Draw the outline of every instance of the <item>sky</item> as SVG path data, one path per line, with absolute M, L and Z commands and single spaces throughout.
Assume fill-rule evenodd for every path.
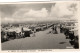
M 75 8 L 77 4 L 73 3 L 62 2 L 64 3 L 60 2 L 62 3 L 34 3 L 20 4 L 0 4 L 1 19 L 1 22 L 4 23 L 10 23 L 8 22 L 12 23 L 19 22 L 34 21 L 48 21 L 52 20 L 50 21 L 54 20 L 58 20 L 63 19 L 63 20 L 67 19 L 71 19 L 69 18 L 72 17 L 74 15 L 74 11 L 76 11 L 76 8 Z

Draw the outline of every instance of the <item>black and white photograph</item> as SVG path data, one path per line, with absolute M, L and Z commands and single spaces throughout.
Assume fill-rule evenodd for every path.
M 79 32 L 78 25 L 78 15 L 77 17 L 78 11 L 78 3 L 76 2 L 26 2 L 24 3 L 4 3 L 0 4 L 0 10 L 1 22 L 0 20 L 1 24 L 1 49 L 2 51 L 9 50 L 29 50 L 46 49 L 70 49 L 68 50 L 73 49 L 79 49 L 79 37 L 78 30 Z

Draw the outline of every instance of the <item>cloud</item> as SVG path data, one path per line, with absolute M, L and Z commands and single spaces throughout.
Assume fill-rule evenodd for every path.
M 66 16 L 68 16 L 73 15 L 73 11 L 71 11 L 70 12 L 69 7 L 72 3 L 67 3 L 63 2 L 65 3 L 58 3 L 54 6 L 52 6 L 50 16 L 51 16 L 59 18 Z
M 19 22 L 32 21 L 38 21 L 45 20 L 45 19 L 48 15 L 48 10 L 45 8 L 40 9 L 42 10 L 35 10 L 23 8 L 20 9 L 13 14 L 11 18 L 10 17 L 6 17 L 3 19 L 1 20 L 4 20 L 6 22 Z
M 12 18 L 6 17 L 1 19 L 2 23 L 19 23 L 29 21 L 34 21 L 34 19 L 32 18 L 27 19 L 25 18 L 19 18 L 21 19 L 17 18 Z
M 48 10 L 45 8 L 40 9 L 42 10 L 36 10 L 38 11 L 34 10 L 30 9 L 30 10 L 25 9 L 21 9 L 16 12 L 13 14 L 13 18 L 18 18 L 21 19 L 19 18 L 30 19 L 32 18 L 33 19 L 37 19 L 38 20 L 42 18 L 44 19 L 44 18 L 48 16 Z
M 41 10 L 36 11 L 31 9 L 29 12 L 24 14 L 25 17 L 27 15 L 29 17 L 42 18 L 44 18 L 48 16 L 48 12 L 47 12 L 46 8 L 42 8 Z
M 28 12 L 29 10 L 25 8 L 21 8 L 17 10 L 12 16 L 12 18 L 23 18 L 24 14 Z
M 23 17 L 28 18 L 33 18 L 33 17 L 37 18 L 46 17 L 48 14 L 47 10 L 45 9 L 47 8 L 43 8 L 40 10 L 36 10 L 38 11 L 34 10 L 30 9 L 30 10 L 25 9 L 21 9 L 14 13 L 13 16 L 15 18 L 25 18 Z
M 55 5 L 51 5 L 51 4 L 48 6 L 45 5 L 43 6 L 41 5 L 41 7 L 39 9 L 37 9 L 38 7 L 36 7 L 35 8 L 31 5 L 31 7 L 28 8 L 28 7 L 26 7 L 26 4 L 25 7 L 20 7 L 18 6 L 19 8 L 14 10 L 14 8 L 12 9 L 12 7 L 10 9 L 12 9 L 12 10 L 10 10 L 12 12 L 8 13 L 9 10 L 8 10 L 8 7 L 7 10 L 3 10 L 3 12 L 5 11 L 6 13 L 5 14 L 4 13 L 2 13 L 2 15 L 4 14 L 5 15 L 6 14 L 7 15 L 7 13 L 12 16 L 11 17 L 10 16 L 8 17 L 6 16 L 4 18 L 2 18 L 3 21 L 2 22 L 6 21 L 5 22 L 26 22 L 26 21 L 53 21 L 53 20 L 66 20 L 66 19 L 69 19 L 68 17 L 71 17 L 73 15 L 73 10 L 72 11 L 71 10 L 69 10 L 69 6 L 71 6 L 73 3 L 68 3 L 67 2 L 66 3 L 64 2 L 64 3 L 56 3 Z M 51 7 L 51 6 L 53 6 Z M 31 7 L 33 7 L 31 8 Z M 40 4 L 39 4 L 40 5 Z M 35 6 L 35 5 L 34 5 Z M 38 5 L 37 5 L 38 6 Z M 14 6 L 15 7 L 15 6 Z M 46 7 L 45 7 L 46 6 Z M 49 7 L 50 6 L 50 7 Z M 5 7 L 6 8 L 6 7 Z M 30 9 L 29 8 L 30 8 Z M 36 10 L 37 9 L 37 10 Z M 8 11 L 7 10 L 8 10 Z M 12 14 L 12 15 L 11 15 Z

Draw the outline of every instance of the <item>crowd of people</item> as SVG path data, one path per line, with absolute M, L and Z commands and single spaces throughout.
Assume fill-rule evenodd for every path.
M 44 24 L 38 24 L 36 25 L 22 25 L 18 26 L 19 25 L 15 26 L 11 25 L 13 26 L 9 25 L 11 26 L 0 28 L 2 29 L 1 32 L 1 42 L 3 42 L 7 41 L 11 38 L 16 39 L 17 38 L 21 38 L 30 37 L 30 34 L 33 34 L 33 36 L 36 32 L 45 30 L 46 29 L 49 27 L 50 27 L 50 25 Z M 48 26 L 48 27 L 47 28 L 47 26 Z
M 52 32 L 53 34 L 59 34 L 57 29 L 59 28 L 60 29 L 60 33 L 63 33 L 65 35 L 66 39 L 68 38 L 69 39 L 74 42 L 74 45 L 76 48 L 79 48 L 79 42 L 78 41 L 79 39 L 78 39 L 78 34 L 77 33 L 75 34 L 74 31 L 78 31 L 78 29 L 77 30 L 75 30 L 75 26 L 74 23 L 67 23 L 65 24 L 65 23 L 53 23 L 53 24 L 50 24 L 50 23 L 49 24 L 38 24 L 33 26 L 28 26 L 28 27 L 24 26 L 23 27 L 15 27 L 14 29 L 13 27 L 11 28 L 11 29 L 7 29 L 5 31 L 3 30 L 1 31 L 1 42 L 4 42 L 5 40 L 9 40 L 9 38 L 13 37 L 15 39 L 15 38 L 24 38 L 27 37 L 27 36 L 30 37 L 30 34 L 32 34 L 35 35 L 35 33 L 40 31 L 46 30 L 46 29 L 51 28 L 52 29 Z M 13 29 L 12 28 L 13 28 Z
M 60 33 L 63 33 L 65 35 L 66 39 L 70 39 L 70 43 L 75 47 L 73 48 L 79 48 L 79 43 L 78 30 L 77 26 L 75 26 L 75 23 L 63 23 L 65 24 L 62 23 L 58 25 L 57 24 L 53 24 L 52 29 L 52 33 L 54 34 L 58 34 L 58 32 L 57 28 L 61 29 L 60 30 Z

